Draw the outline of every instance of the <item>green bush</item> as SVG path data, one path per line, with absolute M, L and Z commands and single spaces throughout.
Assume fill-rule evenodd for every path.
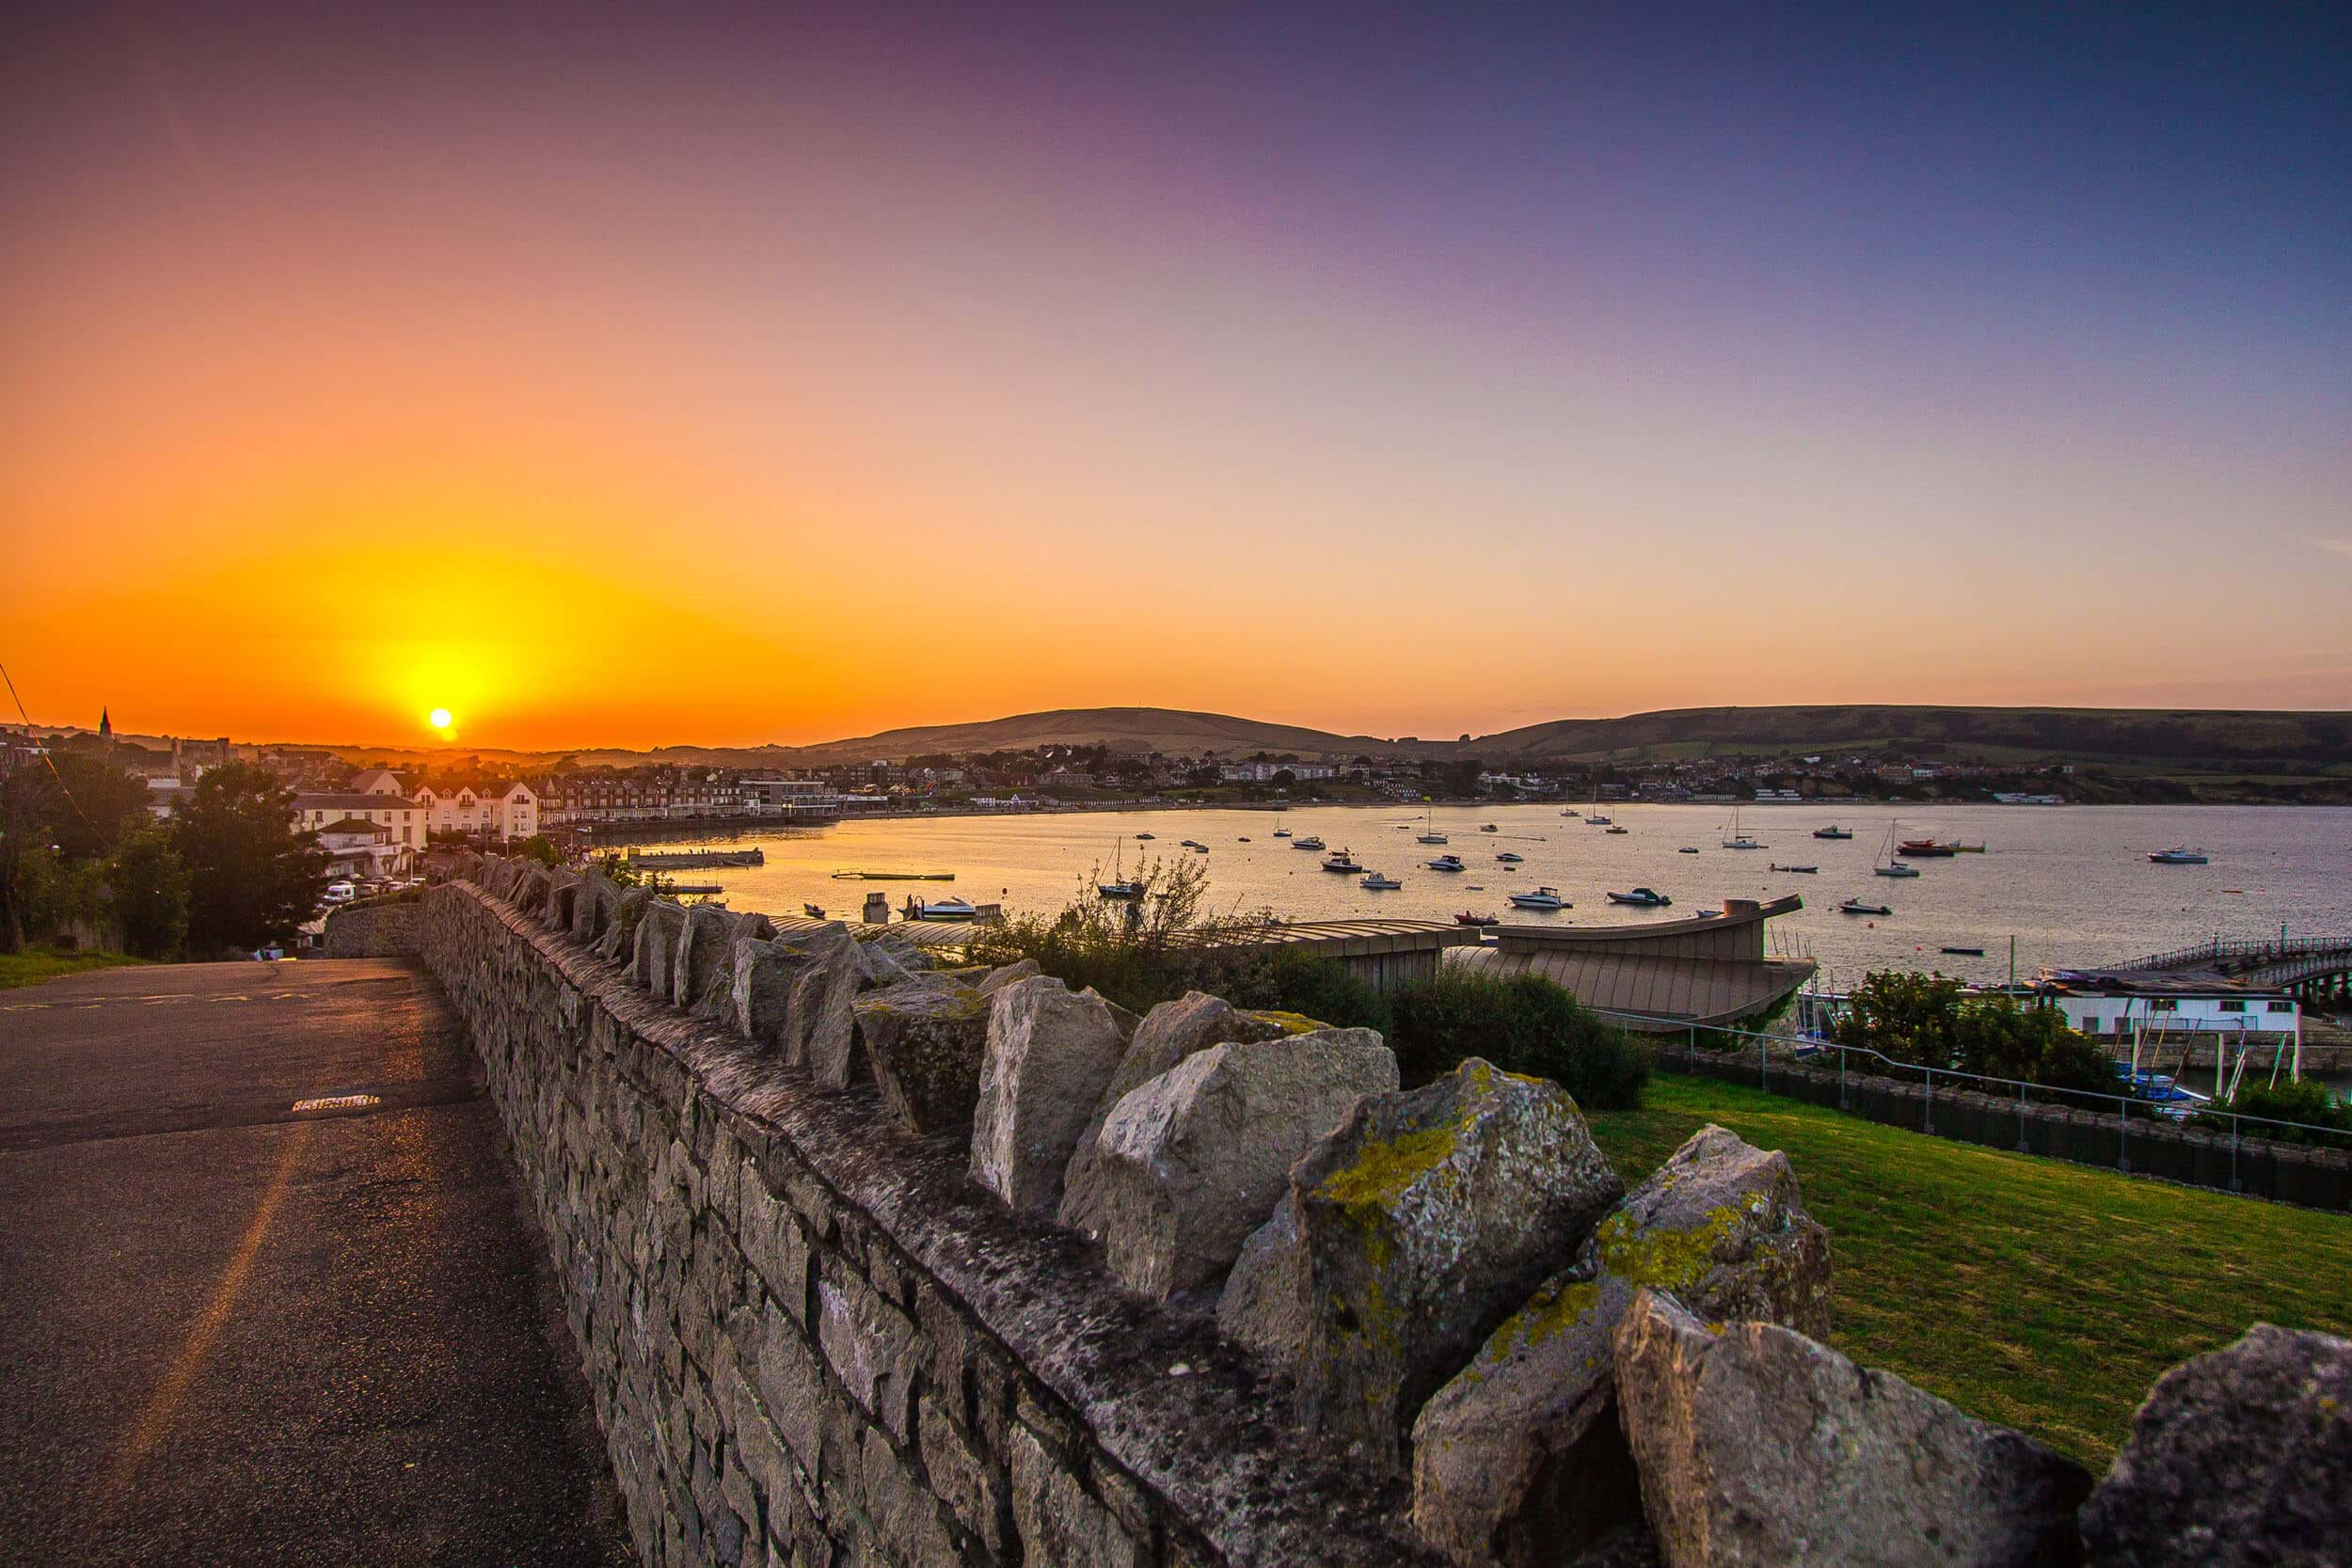
M 1376 990 L 1337 959 L 1314 956 L 1293 946 L 1276 946 L 1220 963 L 1200 987 L 1216 992 L 1236 1006 L 1293 1012 L 1336 1027 L 1368 1027 L 1387 1032 L 1392 1027 L 1391 1009 Z
M 1391 1040 L 1406 1083 L 1423 1083 L 1447 1072 L 1467 1057 L 1479 1056 L 1508 1071 L 1553 1079 L 1568 1090 L 1586 1110 L 1638 1108 L 1650 1069 L 1648 1052 L 1628 1033 L 1580 1008 L 1567 990 L 1534 974 L 1495 976 L 1448 965 L 1433 979 L 1407 985 L 1393 997 Z
M 2227 1132 L 2233 1123 L 2226 1113 L 2306 1124 L 2302 1127 L 2248 1125 L 2245 1133 L 2287 1142 L 2322 1144 L 2336 1147 L 2352 1146 L 2352 1106 L 2337 1101 L 2323 1085 L 2306 1080 L 2243 1085 L 2227 1101 L 2217 1101 L 2196 1117 L 2197 1123 Z M 2310 1131 L 2306 1127 L 2334 1129 L 2346 1136 Z
M 1832 1036 L 1839 1045 L 1872 1050 L 1899 1063 L 1973 1073 L 2061 1088 L 2112 1093 L 2115 1084 L 2110 1058 L 2098 1046 L 2067 1025 L 2060 1011 L 2043 1003 L 2023 1007 L 2013 997 L 1969 997 L 1960 980 L 1936 974 L 1873 971 L 1854 991 Z

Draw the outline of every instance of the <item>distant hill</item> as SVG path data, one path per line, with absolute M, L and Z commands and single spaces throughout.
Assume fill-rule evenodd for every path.
M 1063 709 L 968 723 L 909 727 L 805 746 L 598 748 L 534 752 L 483 751 L 485 763 L 529 771 L 568 754 L 583 766 L 664 765 L 736 768 L 790 768 L 867 760 L 901 762 L 914 755 L 1025 750 L 1045 745 L 1103 746 L 1120 752 L 1245 757 L 1260 752 L 1328 759 L 1359 755 L 1450 759 L 1460 755 L 1510 764 L 1756 753 L 1774 754 L 1940 746 L 1960 756 L 2255 771 L 2265 763 L 2299 775 L 2332 769 L 2352 775 L 2352 712 L 2319 712 L 1821 705 L 1665 710 L 1610 719 L 1559 720 L 1457 742 L 1355 736 L 1213 713 L 1148 707 Z M 439 761 L 469 751 L 340 745 L 328 748 L 352 760 Z
M 1451 745 L 1391 741 L 1209 713 L 1148 707 L 1058 709 L 973 723 L 893 729 L 869 736 L 801 748 L 802 758 L 831 762 L 859 758 L 898 761 L 914 754 L 1024 750 L 1052 744 L 1104 747 L 1124 753 L 1248 754 L 1263 751 L 1306 756 L 1450 752 Z
M 2166 762 L 2191 766 L 2271 760 L 2323 766 L 2352 763 L 2352 713 L 2267 711 L 1836 705 L 1691 708 L 1601 720 L 1561 720 L 1481 737 L 1462 750 L 1487 759 L 1529 762 L 1597 758 L 1666 749 L 1692 752 L 1829 751 L 1932 742 L 1962 750 L 1995 750 L 2066 760 Z

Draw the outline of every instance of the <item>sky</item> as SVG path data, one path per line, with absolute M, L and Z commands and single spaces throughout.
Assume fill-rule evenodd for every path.
M 1160 705 L 1378 735 L 1486 733 L 1549 719 L 1720 704 L 1892 702 L 2352 708 L 2352 11 L 2341 7 L 1101 7 L 457 6 L 96 5 L 19 20 L 0 72 L 0 652 L 35 720 L 256 739 L 419 743 L 446 706 L 452 744 L 492 747 L 790 743 L 1060 706 Z

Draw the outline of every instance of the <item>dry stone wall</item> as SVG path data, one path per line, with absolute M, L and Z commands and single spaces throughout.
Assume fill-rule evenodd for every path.
M 429 890 L 421 906 L 421 955 L 468 1021 L 548 1243 L 641 1559 L 648 1564 L 1004 1564 L 1419 1563 L 1434 1561 L 1405 1521 L 1402 1489 L 1374 1483 L 1286 1417 L 1263 1370 L 1200 1319 L 1161 1312 L 1119 1289 L 1071 1232 L 1009 1212 L 969 1180 L 961 1140 L 918 1139 L 901 1128 L 870 1085 L 827 1093 L 767 1045 L 658 1001 L 580 939 L 579 895 L 560 933 L 478 887 L 454 882 Z
M 893 932 L 833 926 L 779 936 L 768 920 L 619 892 L 602 879 L 487 859 L 424 898 L 412 935 L 470 1027 L 550 1246 L 641 1556 L 649 1564 L 1415 1564 L 1729 1568 L 1736 1564 L 2316 1563 L 2345 1537 L 2352 1343 L 2264 1327 L 2165 1379 L 2104 1483 L 2027 1436 L 1985 1423 L 1828 1347 L 1831 1238 L 1804 1212 L 1789 1162 L 1708 1126 L 1629 1192 L 1564 1090 L 1477 1061 L 1408 1090 L 1379 1037 L 1191 995 L 1138 1018 L 1025 965 L 947 971 Z M 2248 1453 L 2276 1466 L 2262 1500 L 2167 1531 L 2149 1527 L 2150 1495 L 2199 1496 Z

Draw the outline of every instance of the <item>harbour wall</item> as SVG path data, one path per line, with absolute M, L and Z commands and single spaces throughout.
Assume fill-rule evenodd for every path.
M 628 970 L 480 888 L 456 881 L 427 890 L 406 934 L 468 1022 L 553 1264 L 642 1561 L 660 1565 L 852 1560 L 894 1564 L 1422 1564 L 1435 1560 L 1404 1519 L 1405 1499 L 1297 1422 L 1254 1359 L 1218 1337 L 1209 1320 L 1160 1310 L 1120 1290 L 1074 1235 L 994 1204 L 970 1181 L 961 1140 L 913 1137 L 866 1088 L 818 1093 L 805 1072 L 631 986 Z M 403 927 L 385 919 L 363 929 L 397 942 Z
M 1695 1049 L 1666 1038 L 1657 1042 L 1658 1063 L 1667 1070 L 1692 1072 L 1836 1109 L 1885 1125 L 1966 1142 L 2339 1212 L 2352 1211 L 2352 1153 L 2134 1117 L 2127 1122 L 2114 1112 L 2075 1109 L 1953 1086 L 1928 1091 L 1921 1083 L 1836 1070 Z

